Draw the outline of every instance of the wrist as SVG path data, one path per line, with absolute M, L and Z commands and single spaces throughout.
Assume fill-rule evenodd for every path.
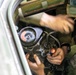
M 54 16 L 49 15 L 45 13 L 43 13 L 43 14 L 40 21 L 40 25 L 43 26 L 47 27 L 52 28 L 52 24 L 50 23 L 53 23 L 55 19 Z

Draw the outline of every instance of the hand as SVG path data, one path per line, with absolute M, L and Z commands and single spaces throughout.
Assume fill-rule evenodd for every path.
M 54 64 L 59 65 L 61 64 L 64 58 L 64 50 L 63 52 L 62 48 L 58 48 L 55 53 L 51 56 L 50 54 L 47 54 L 47 59 L 50 63 Z
M 44 72 L 44 66 L 41 62 L 36 54 L 35 53 L 34 58 L 36 62 L 31 62 L 29 59 L 29 54 L 26 54 L 26 58 L 29 65 L 32 71 L 33 71 L 38 75 L 45 75 Z
M 52 29 L 56 31 L 58 31 L 62 33 L 66 33 L 67 34 L 73 31 L 74 27 L 73 29 L 74 23 L 74 21 L 66 15 L 62 15 L 52 16 L 45 13 L 42 15 L 42 17 L 40 23 L 42 26 L 45 26 Z

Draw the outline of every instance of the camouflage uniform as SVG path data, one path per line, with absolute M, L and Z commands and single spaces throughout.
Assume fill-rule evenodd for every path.
M 76 75 L 76 45 L 72 45 L 74 46 L 71 46 L 71 51 L 67 56 L 67 57 L 69 60 L 68 65 L 69 63 L 69 65 L 66 70 L 67 70 L 67 75 Z

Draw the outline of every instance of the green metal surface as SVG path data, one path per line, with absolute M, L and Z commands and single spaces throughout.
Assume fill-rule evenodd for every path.
M 48 8 L 56 6 L 64 3 L 65 0 L 36 0 L 34 1 L 24 3 L 26 4 L 21 4 L 20 7 L 21 8 L 24 15 L 30 13 L 28 12 L 38 11 L 39 10 Z M 43 7 L 42 4 L 42 3 L 46 1 L 47 2 L 47 6 Z
M 52 8 L 57 6 L 60 5 L 64 4 L 65 0 L 32 0 L 34 1 L 29 1 L 25 2 L 27 1 L 22 1 L 21 3 L 16 10 L 14 15 L 13 16 L 14 21 L 16 21 L 18 19 L 19 15 L 18 16 L 19 12 L 18 10 L 19 10 L 20 7 L 22 15 L 25 16 L 29 14 L 30 14 L 42 11 L 42 10 L 50 8 L 48 9 L 52 9 Z
M 67 5 L 67 14 L 72 17 L 76 17 L 76 6 Z

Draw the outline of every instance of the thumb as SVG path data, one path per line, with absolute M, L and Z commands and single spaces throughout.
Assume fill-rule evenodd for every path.
M 54 52 L 52 56 L 54 57 L 57 56 L 60 52 L 60 51 L 59 47 L 58 49 L 56 49 L 55 54 Z

